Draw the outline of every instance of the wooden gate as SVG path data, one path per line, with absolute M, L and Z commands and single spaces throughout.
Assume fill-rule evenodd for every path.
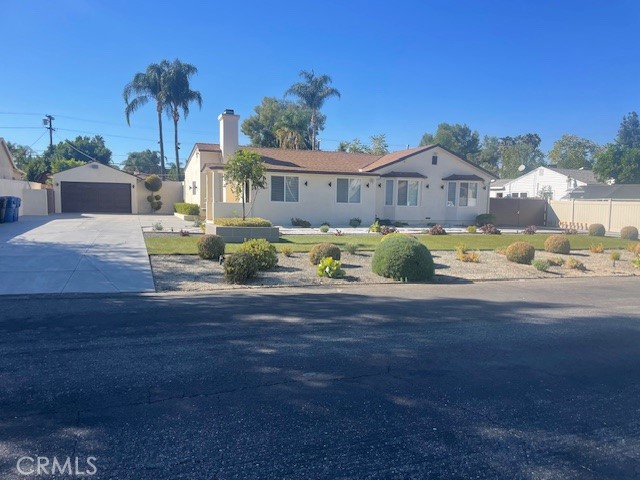
M 490 198 L 490 213 L 496 215 L 496 224 L 502 226 L 527 226 L 531 225 L 542 226 L 546 226 L 547 214 L 547 203 L 545 199 L 529 198 Z

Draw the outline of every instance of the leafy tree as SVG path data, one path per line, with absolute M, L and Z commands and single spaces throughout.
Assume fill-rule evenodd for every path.
M 51 163 L 51 173 L 55 174 L 56 173 L 83 165 L 85 165 L 87 162 L 82 161 L 74 159 L 54 158 Z
M 39 182 L 43 180 L 43 176 L 47 174 L 50 170 L 50 168 L 45 161 L 43 157 L 36 157 L 26 164 L 24 168 L 25 174 L 25 179 L 29 181 L 35 182 Z
M 162 82 L 162 93 L 164 105 L 169 116 L 173 119 L 174 125 L 174 133 L 175 155 L 178 178 L 181 179 L 179 153 L 178 128 L 178 122 L 180 118 L 180 110 L 185 119 L 188 117 L 190 104 L 195 102 L 201 109 L 202 105 L 202 97 L 199 91 L 190 90 L 190 77 L 197 73 L 197 68 L 190 64 L 184 63 L 177 59 L 170 63 L 165 61 L 161 63 L 165 69 Z
M 351 141 L 341 141 L 338 146 L 337 150 L 340 151 L 352 153 L 367 153 L 377 155 L 385 155 L 389 152 L 385 134 L 378 134 L 370 137 L 370 145 L 363 144 L 360 139 L 356 138 Z
M 244 150 L 239 150 L 235 154 L 224 166 L 224 180 L 226 184 L 230 185 L 233 193 L 242 199 L 242 218 L 245 219 L 245 203 L 246 199 L 245 190 L 249 185 L 252 190 L 262 189 L 266 187 L 266 169 L 261 156 L 255 152 Z
M 157 174 L 161 173 L 160 160 L 161 160 L 158 152 L 157 152 L 148 149 L 143 151 L 129 153 L 128 156 L 123 165 L 122 170 L 130 173 L 139 172 L 153 174 Z
M 593 170 L 599 181 L 606 182 L 612 179 L 615 183 L 624 184 L 631 184 L 640 183 L 640 148 L 632 148 L 623 146 L 617 143 L 609 144 L 596 155 L 596 159 Z
M 616 143 L 624 147 L 633 148 L 640 148 L 640 121 L 636 112 L 634 111 L 623 117 L 616 140 Z
M 166 69 L 166 60 L 159 64 L 150 64 L 147 68 L 145 72 L 139 72 L 135 74 L 133 80 L 124 87 L 123 96 L 126 105 L 125 114 L 128 125 L 130 125 L 130 115 L 150 101 L 155 102 L 158 121 L 161 171 L 163 177 L 165 173 L 162 116 L 162 112 L 165 107 L 164 91 L 163 86 L 163 76 Z
M 299 104 L 284 100 L 277 99 L 273 97 L 264 97 L 260 105 L 254 108 L 255 114 L 245 119 L 241 127 L 242 132 L 250 138 L 252 146 L 260 147 L 306 149 L 311 149 L 311 139 L 309 126 L 311 121 L 311 110 Z M 326 117 L 320 113 L 317 118 L 319 130 L 323 130 Z
M 530 133 L 513 137 L 504 137 L 500 139 L 500 151 L 501 155 L 500 178 L 516 178 L 522 174 L 519 170 L 520 165 L 525 165 L 525 171 L 530 170 L 545 164 L 544 154 L 539 148 L 541 141 L 539 135 Z
M 442 123 L 438 125 L 435 136 L 428 133 L 424 134 L 419 145 L 427 145 L 436 143 L 452 151 L 463 158 L 469 159 L 481 152 L 479 135 L 477 131 L 473 131 L 465 124 L 454 124 Z
M 93 137 L 83 136 L 77 136 L 74 141 L 66 140 L 54 146 L 53 150 L 47 150 L 44 155 L 48 160 L 59 159 L 71 160 L 74 159 L 86 163 L 93 161 L 97 161 L 105 165 L 111 165 L 112 155 L 111 150 L 107 148 L 103 137 L 98 134 Z
M 7 146 L 12 156 L 14 161 L 17 168 L 23 170 L 29 162 L 33 160 L 36 156 L 35 153 L 29 146 L 16 144 L 8 141 Z
M 482 142 L 480 152 L 469 159 L 481 167 L 495 174 L 499 173 L 501 158 L 501 147 L 500 138 L 493 136 L 485 136 Z
M 311 131 L 311 140 L 312 150 L 316 150 L 318 147 L 316 139 L 319 128 L 319 123 L 318 118 L 319 112 L 327 99 L 331 97 L 341 97 L 340 93 L 336 88 L 330 87 L 332 80 L 328 75 L 322 75 L 316 76 L 313 70 L 309 71 L 301 70 L 300 75 L 304 81 L 296 83 L 289 88 L 284 95 L 293 95 L 297 97 L 304 106 L 308 107 L 311 111 L 310 127 Z
M 175 181 L 179 181 L 177 166 L 176 166 L 175 162 L 173 163 L 169 163 L 168 165 L 168 169 L 166 175 L 166 179 L 168 180 Z
M 593 164 L 595 154 L 599 151 L 600 147 L 595 143 L 587 139 L 573 135 L 565 134 L 555 142 L 553 148 L 549 152 L 548 157 L 551 163 L 556 165 L 561 168 L 577 169 L 584 168 L 590 168 Z
M 601 181 L 607 181 L 612 180 L 616 183 L 640 183 L 640 122 L 636 112 L 633 112 L 623 117 L 615 143 L 606 145 L 604 149 L 600 150 L 595 157 L 594 172 L 597 178 Z

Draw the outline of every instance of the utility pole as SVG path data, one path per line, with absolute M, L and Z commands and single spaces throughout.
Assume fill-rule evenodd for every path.
M 53 120 L 55 120 L 56 119 L 52 116 L 47 114 L 43 120 L 43 124 L 45 128 L 49 130 L 50 142 L 50 147 L 54 146 L 53 145 L 53 140 L 52 135 L 54 130 L 53 125 Z

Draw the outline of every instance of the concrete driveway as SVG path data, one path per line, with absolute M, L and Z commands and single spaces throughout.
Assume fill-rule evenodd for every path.
M 0 294 L 83 293 L 155 292 L 151 269 L 138 216 L 127 215 L 62 214 L 53 216 L 22 217 L 19 222 L 0 225 Z

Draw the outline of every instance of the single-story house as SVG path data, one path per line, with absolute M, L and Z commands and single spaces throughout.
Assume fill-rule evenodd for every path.
M 143 214 L 152 213 L 147 197 L 152 193 L 146 189 L 144 183 L 144 176 L 137 176 L 98 162 L 92 162 L 54 174 L 52 178 L 55 195 L 55 213 L 110 213 Z M 156 193 L 162 197 L 163 207 L 157 213 L 173 213 L 173 204 L 182 201 L 182 185 L 178 182 L 164 181 L 162 189 Z
M 274 148 L 239 147 L 238 130 L 239 117 L 230 109 L 219 115 L 220 129 L 220 144 L 196 143 L 189 156 L 185 169 L 184 198 L 186 202 L 199 204 L 204 210 L 208 221 L 223 217 L 237 216 L 241 214 L 241 206 L 223 179 L 225 161 L 239 149 L 250 150 L 261 155 L 267 170 L 267 188 L 249 191 L 247 208 L 251 215 L 268 219 L 277 225 L 290 225 L 292 217 L 301 218 L 317 225 L 325 221 L 334 226 L 347 225 L 352 218 L 360 218 L 365 225 L 372 223 L 376 218 L 405 222 L 411 225 L 424 225 L 428 223 L 439 223 L 447 225 L 466 225 L 472 223 L 478 214 L 487 213 L 489 209 L 489 185 L 494 175 L 437 144 L 413 148 L 382 155 L 376 155 L 330 151 L 291 150 Z
M 640 200 L 640 184 L 617 184 L 607 185 L 600 184 L 596 185 L 587 185 L 576 188 L 569 194 L 569 198 L 574 199 L 603 199 L 626 200 Z
M 515 179 L 500 179 L 492 182 L 490 189 L 491 198 L 514 197 L 525 198 L 529 197 L 542 198 L 546 192 L 554 200 L 565 198 L 574 189 L 588 185 L 605 185 L 597 180 L 592 170 L 582 169 L 566 169 L 549 166 L 542 166 Z
M 0 179 L 15 180 L 21 180 L 25 173 L 18 169 L 15 164 L 12 156 L 7 144 L 4 139 L 5 138 L 0 137 Z

